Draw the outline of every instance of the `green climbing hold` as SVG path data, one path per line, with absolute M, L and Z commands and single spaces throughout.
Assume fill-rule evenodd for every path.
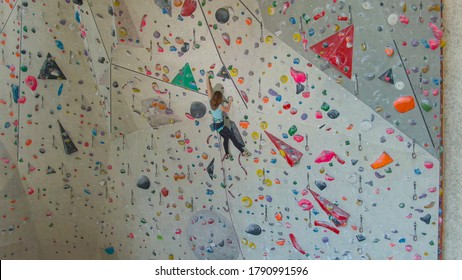
M 298 128 L 294 125 L 290 127 L 288 132 L 290 136 L 294 136 L 298 129 L 296 129 Z
M 328 111 L 330 109 L 330 105 L 325 102 L 324 101 L 321 107 L 322 110 L 324 111 Z
M 203 25 L 202 21 L 199 21 L 198 24 L 198 26 L 202 26 Z
M 431 111 L 433 107 L 429 100 L 427 99 L 423 99 L 421 102 L 422 109 L 427 112 L 430 112 Z
M 24 65 L 23 64 L 20 68 L 22 72 L 27 72 L 28 68 L 28 67 Z

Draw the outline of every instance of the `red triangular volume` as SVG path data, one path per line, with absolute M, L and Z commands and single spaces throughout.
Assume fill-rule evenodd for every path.
M 279 139 L 274 136 L 266 131 L 265 132 L 266 134 L 276 147 L 281 153 L 285 158 L 290 166 L 292 167 L 297 164 L 300 160 L 302 158 L 303 154 L 291 146 Z
M 354 25 L 350 25 L 344 29 L 325 39 L 310 47 L 311 50 L 319 55 L 325 59 L 345 76 L 351 79 L 352 75 L 353 52 L 354 40 Z
M 347 213 L 334 204 L 329 201 L 312 190 L 310 188 L 310 191 L 313 196 L 320 206 L 326 213 L 329 217 L 329 221 L 330 219 L 337 227 L 342 226 L 346 226 L 348 220 L 350 216 L 351 215 Z

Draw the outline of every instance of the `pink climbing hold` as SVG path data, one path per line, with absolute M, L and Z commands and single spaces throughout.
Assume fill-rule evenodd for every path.
M 300 71 L 298 71 L 291 67 L 290 69 L 290 73 L 293 78 L 294 79 L 296 83 L 304 83 L 306 80 L 306 74 Z
M 194 13 L 197 8 L 197 1 L 195 0 L 185 0 L 181 11 L 181 16 L 185 17 L 190 16 Z
M 196 119 L 189 113 L 185 113 L 185 115 L 188 119 L 192 120 Z
M 409 19 L 404 15 L 400 15 L 400 18 L 399 19 L 401 23 L 405 24 L 409 24 Z
M 21 104 L 25 104 L 26 100 L 27 100 L 25 96 L 22 96 L 18 99 L 18 103 Z
M 431 50 L 435 50 L 439 48 L 440 44 L 440 41 L 438 40 L 432 39 L 431 38 L 428 42 L 430 46 Z
M 327 174 L 325 176 L 325 180 L 328 181 L 334 181 L 335 179 L 335 178 Z
M 294 135 L 293 137 L 296 142 L 300 143 L 304 141 L 304 136 L 297 134 L 298 135 Z
M 299 206 L 301 207 L 303 211 L 309 211 L 314 208 L 314 206 L 309 200 L 305 199 L 301 199 L 298 203 L 298 207 Z
M 157 43 L 157 48 L 159 53 L 163 53 L 164 51 L 164 50 L 160 45 L 158 41 Z
M 433 22 L 429 22 L 429 27 L 433 33 L 436 39 L 441 40 L 443 36 L 443 31 L 436 26 Z
M 309 93 L 311 92 L 303 92 L 302 95 L 304 98 L 309 98 L 311 94 Z
M 142 18 L 140 26 L 140 32 L 143 32 L 143 29 L 146 25 L 146 21 L 147 15 L 145 14 Z
M 32 91 L 35 91 L 37 89 L 38 85 L 37 79 L 33 76 L 28 76 L 25 80 L 25 82 Z
M 287 9 L 290 7 L 290 2 L 286 1 L 283 5 L 283 7 L 282 11 L 283 15 L 287 15 L 286 14 Z
M 246 103 L 250 102 L 249 101 L 248 95 L 247 95 L 245 91 L 241 90 L 240 89 L 240 94 L 242 98 L 243 98 Z
M 329 162 L 334 158 L 341 164 L 343 165 L 345 162 L 344 160 L 340 159 L 336 153 L 332 151 L 329 151 L 325 150 L 316 158 L 315 163 L 325 163 Z
M 225 42 L 229 47 L 230 45 L 230 38 L 229 34 L 225 32 L 225 33 L 222 34 L 222 37 Z
M 308 40 L 305 38 L 303 38 L 302 42 L 305 53 L 306 52 L 308 51 Z

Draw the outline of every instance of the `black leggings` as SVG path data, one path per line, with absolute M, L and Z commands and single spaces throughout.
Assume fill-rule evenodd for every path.
M 239 143 L 234 134 L 228 127 L 224 125 L 224 121 L 220 123 L 214 123 L 215 130 L 217 130 L 218 131 L 220 127 L 224 127 L 223 128 L 219 133 L 223 139 L 223 144 L 225 151 L 226 154 L 229 154 L 229 139 L 230 141 L 230 138 L 234 145 L 241 153 L 244 152 L 244 146 Z

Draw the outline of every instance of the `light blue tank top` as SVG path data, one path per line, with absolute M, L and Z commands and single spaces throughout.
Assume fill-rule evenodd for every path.
M 220 106 L 215 110 L 211 110 L 213 118 L 217 120 L 223 120 L 223 112 L 220 108 Z

